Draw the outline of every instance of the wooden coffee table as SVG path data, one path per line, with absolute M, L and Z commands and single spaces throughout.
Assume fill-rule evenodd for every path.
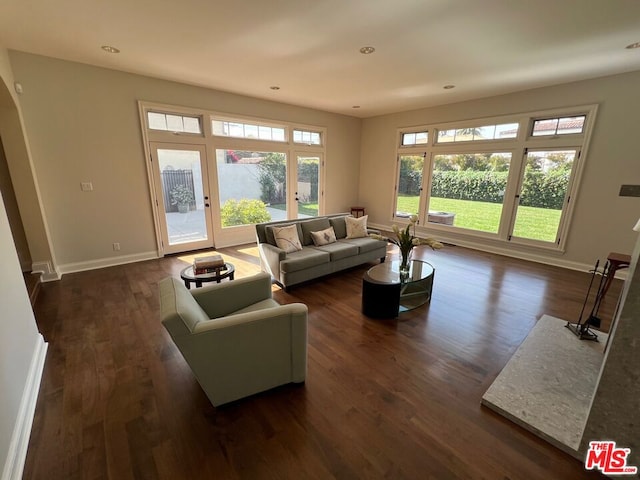
M 230 280 L 234 280 L 234 275 L 235 269 L 233 264 L 229 263 L 225 263 L 226 269 L 219 272 L 202 274 L 198 275 L 194 274 L 193 266 L 185 267 L 180 273 L 180 278 L 184 281 L 186 288 L 190 289 L 190 284 L 195 283 L 196 287 L 202 287 L 202 283 L 213 282 L 220 283 L 222 279 L 227 278 Z

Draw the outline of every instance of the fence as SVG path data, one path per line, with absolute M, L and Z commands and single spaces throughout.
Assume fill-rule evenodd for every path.
M 193 172 L 190 170 L 165 170 L 161 172 L 165 209 L 166 213 L 178 211 L 178 205 L 172 205 L 170 192 L 178 185 L 185 185 L 192 193 L 194 199 L 196 198 L 195 193 L 193 177 Z M 190 209 L 195 209 L 195 199 L 190 205 Z

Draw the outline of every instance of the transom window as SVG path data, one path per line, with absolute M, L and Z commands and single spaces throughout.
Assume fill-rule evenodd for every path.
M 516 138 L 518 133 L 519 123 L 505 123 L 466 128 L 460 128 L 454 129 L 438 130 L 437 143 L 443 143 L 464 142 L 471 141 L 494 140 Z
M 582 114 L 581 116 L 569 117 L 563 117 L 535 120 L 533 123 L 532 136 L 562 135 L 573 134 L 579 134 L 583 133 L 586 116 Z
M 419 132 L 403 133 L 402 137 L 401 146 L 409 146 L 427 144 L 428 142 L 428 131 L 423 131 Z
M 293 132 L 293 142 L 295 143 L 309 145 L 320 145 L 322 144 L 320 132 L 304 130 L 294 129 Z
M 157 112 L 149 111 L 147 113 L 148 125 L 149 129 L 155 130 L 186 133 L 201 134 L 202 132 L 200 117 L 161 113 Z
M 278 142 L 286 142 L 285 128 L 282 126 L 278 126 L 229 120 L 216 119 L 212 119 L 212 135 L 238 138 L 255 139 Z

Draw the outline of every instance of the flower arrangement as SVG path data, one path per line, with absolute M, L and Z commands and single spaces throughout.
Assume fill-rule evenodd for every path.
M 380 235 L 370 235 L 375 238 L 388 241 L 398 246 L 402 257 L 400 268 L 400 272 L 408 272 L 410 255 L 414 247 L 421 245 L 429 246 L 433 250 L 442 248 L 442 244 L 432 238 L 420 238 L 415 236 L 415 227 L 418 219 L 417 215 L 413 215 L 409 218 L 410 222 L 404 229 L 400 229 L 396 224 L 392 227 L 397 239 L 384 237 Z

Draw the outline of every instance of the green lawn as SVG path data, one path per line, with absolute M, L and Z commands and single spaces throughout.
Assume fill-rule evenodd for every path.
M 502 209 L 502 205 L 493 203 L 431 197 L 429 209 L 433 211 L 444 211 L 456 214 L 454 224 L 459 227 L 493 233 L 497 233 Z M 561 211 L 557 210 L 520 206 L 518 212 L 514 232 L 514 236 L 545 241 L 554 242 L 560 219 Z M 414 213 L 418 212 L 419 196 L 398 196 L 397 211 Z
M 298 203 L 298 213 L 301 214 L 311 216 L 318 216 L 318 202 L 314 203 L 308 203 L 304 204 L 302 203 Z M 270 207 L 281 210 L 286 211 L 286 204 L 271 204 Z

